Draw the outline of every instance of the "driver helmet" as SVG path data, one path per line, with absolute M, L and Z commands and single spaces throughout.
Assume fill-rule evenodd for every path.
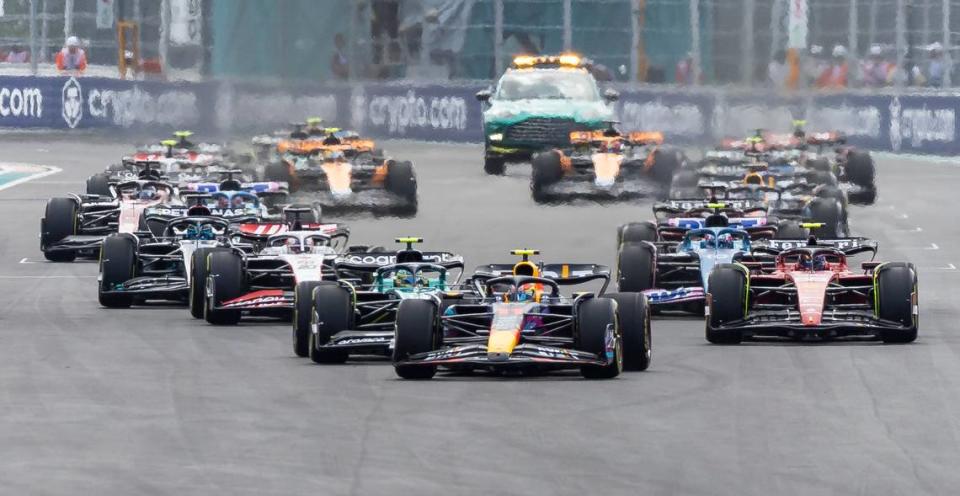
M 515 300 L 518 302 L 539 302 L 541 291 L 536 283 L 528 283 L 520 286 L 516 291 Z
M 233 197 L 231 201 L 233 209 L 234 208 L 240 208 L 244 207 L 245 203 L 244 199 L 242 196 L 238 195 Z
M 813 270 L 819 271 L 826 270 L 828 266 L 827 257 L 821 254 L 815 256 L 813 260 Z
M 399 269 L 395 274 L 393 280 L 395 287 L 402 288 L 410 288 L 415 285 L 416 281 L 414 274 L 409 271 L 404 269 Z
M 717 237 L 716 242 L 718 248 L 725 249 L 730 249 L 734 248 L 734 242 L 733 237 L 730 233 L 726 233 Z
M 143 188 L 139 193 L 139 199 L 144 200 L 151 200 L 157 197 L 157 187 L 150 185 Z
M 231 205 L 230 204 L 229 198 L 225 195 L 218 195 L 217 198 L 217 207 L 220 208 L 227 208 Z
M 296 237 L 292 237 L 285 240 L 285 245 L 290 252 L 295 253 L 300 253 L 304 251 L 299 239 L 295 238 Z
M 212 226 L 208 224 L 205 224 L 200 226 L 192 225 L 188 226 L 184 235 L 185 240 L 213 240 L 216 238 L 216 234 Z
M 800 257 L 799 265 L 802 269 L 815 271 L 826 270 L 828 264 L 826 256 L 821 254 L 811 257 L 811 255 L 805 253 Z

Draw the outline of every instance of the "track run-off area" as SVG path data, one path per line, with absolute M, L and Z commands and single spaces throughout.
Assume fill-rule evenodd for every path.
M 532 378 L 441 375 L 429 382 L 399 381 L 388 362 L 374 359 L 324 367 L 292 355 L 289 323 L 259 322 L 215 328 L 172 305 L 107 311 L 96 303 L 96 261 L 59 264 L 44 262 L 38 239 L 39 222 L 47 198 L 84 189 L 84 180 L 131 150 L 130 142 L 78 137 L 1 136 L 5 164 L 42 164 L 62 171 L 0 190 L 3 232 L 0 243 L 0 442 L 6 455 L 0 462 L 0 492 L 7 494 L 392 494 L 598 494 L 821 495 L 954 494 L 960 486 L 960 316 L 960 231 L 946 213 L 954 210 L 960 167 L 943 161 L 877 155 L 879 199 L 872 207 L 851 207 L 850 230 L 880 242 L 880 259 L 915 262 L 920 277 L 920 338 L 910 346 L 859 341 L 817 344 L 768 341 L 716 347 L 705 342 L 702 318 L 662 317 L 653 322 L 653 362 L 648 372 L 626 373 L 611 381 L 584 381 L 575 371 Z M 389 154 L 416 164 L 421 211 L 414 219 L 348 219 L 353 243 L 392 245 L 394 236 L 423 235 L 424 249 L 460 252 L 469 266 L 511 261 L 510 248 L 539 248 L 546 261 L 615 263 L 615 227 L 625 221 L 651 219 L 650 202 L 535 206 L 529 194 L 529 166 L 512 166 L 504 178 L 483 175 L 480 145 L 431 144 L 395 141 L 382 143 Z

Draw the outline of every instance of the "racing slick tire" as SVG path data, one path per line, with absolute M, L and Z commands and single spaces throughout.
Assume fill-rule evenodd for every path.
M 77 254 L 72 251 L 46 251 L 46 247 L 63 239 L 68 236 L 76 234 L 76 228 L 78 212 L 78 205 L 72 198 L 52 198 L 46 205 L 44 217 L 41 223 L 41 248 L 46 259 L 55 262 L 69 262 L 75 260 Z
M 484 157 L 484 172 L 489 175 L 503 175 L 506 170 L 506 161 L 503 157 L 489 156 Z
M 307 224 L 320 223 L 321 220 L 317 213 L 317 211 L 312 205 L 302 204 L 293 204 L 289 207 L 300 208 L 308 208 L 311 210 L 306 213 L 302 213 L 298 215 L 285 209 L 283 212 L 284 222 L 289 225 L 293 225 L 298 219 L 301 224 Z
M 812 184 L 831 187 L 838 187 L 839 182 L 836 176 L 830 171 L 815 170 L 809 176 L 809 180 Z
M 212 308 L 218 304 L 241 296 L 245 291 L 245 284 L 242 261 L 239 255 L 232 252 L 226 251 L 210 253 L 207 258 L 207 291 L 212 290 L 213 296 L 205 298 L 204 313 L 204 320 L 213 325 L 235 325 L 241 320 L 241 312 L 237 310 L 226 310 Z
M 99 173 L 91 176 L 86 180 L 86 193 L 90 195 L 112 196 L 109 185 L 109 175 L 106 173 Z
M 563 172 L 560 153 L 554 150 L 541 153 L 534 156 L 531 163 L 532 168 L 531 181 L 531 188 L 534 200 L 537 202 L 543 202 L 549 200 L 545 188 L 555 183 L 561 179 Z
M 655 242 L 659 239 L 656 226 L 649 222 L 631 222 L 618 227 L 617 232 L 617 248 L 626 243 L 638 242 L 641 241 Z
M 223 248 L 199 248 L 192 253 L 191 258 L 191 273 L 189 293 L 189 310 L 192 317 L 196 319 L 202 319 L 204 316 L 204 309 L 206 296 L 206 284 L 208 275 L 207 270 L 207 258 L 210 253 L 230 250 Z
M 330 280 L 297 284 L 297 303 L 294 321 L 294 349 L 298 356 L 308 356 L 315 363 L 321 364 L 344 363 L 348 358 L 348 352 L 341 350 L 320 349 L 319 346 L 327 343 L 336 333 L 353 328 L 354 313 L 353 298 L 349 290 Z M 301 301 L 299 291 L 308 289 Z M 301 320 L 306 322 L 302 331 L 298 326 Z M 300 345 L 307 354 L 301 355 Z M 316 326 L 316 332 L 311 332 L 312 325 Z M 304 302 L 301 307 L 300 301 Z
M 869 152 L 863 151 L 850 151 L 847 158 L 844 168 L 846 177 L 853 183 L 859 186 L 872 189 L 875 183 L 875 164 Z
M 746 309 L 745 303 L 746 297 L 747 275 L 741 267 L 735 264 L 719 264 L 713 269 L 708 278 L 709 293 L 707 298 L 709 302 L 709 315 L 706 320 L 706 329 L 705 336 L 707 341 L 714 344 L 739 344 L 743 338 L 741 331 L 734 329 L 715 329 L 726 322 L 733 321 L 744 318 Z
M 575 340 L 575 346 L 579 350 L 594 354 L 600 357 L 605 357 L 610 363 L 603 365 L 585 365 L 580 368 L 582 376 L 588 379 L 609 379 L 618 376 L 624 367 L 623 341 L 617 316 L 617 307 L 613 300 L 604 298 L 591 298 L 581 303 L 576 310 L 576 322 L 577 334 Z M 613 356 L 610 356 L 608 341 L 608 330 L 610 325 L 614 326 Z
M 917 276 L 913 264 L 901 263 L 885 263 L 877 268 L 875 292 L 877 290 L 876 309 L 877 315 L 882 319 L 897 322 L 907 328 L 900 330 L 881 330 L 880 339 L 885 343 L 909 343 L 916 340 L 918 332 L 918 318 L 913 314 L 914 302 L 913 295 L 917 290 Z
M 784 220 L 777 223 L 777 230 L 774 239 L 807 239 L 809 235 L 809 231 L 801 226 L 798 221 Z
M 842 204 L 834 198 L 815 198 L 804 208 L 806 216 L 814 222 L 825 224 L 821 227 L 811 229 L 811 234 L 819 238 L 826 239 L 835 239 L 844 236 L 846 230 L 842 208 Z
M 682 161 L 678 152 L 674 151 L 667 151 L 658 149 L 654 151 L 652 170 L 652 174 L 655 181 L 665 186 L 670 186 L 677 171 L 681 170 Z
M 385 188 L 389 191 L 395 194 L 405 201 L 405 205 L 399 208 L 399 213 L 412 215 L 416 213 L 417 209 L 417 182 L 413 164 L 408 161 L 399 161 L 397 162 L 392 162 L 388 165 L 385 183 Z
M 827 172 L 831 172 L 831 167 L 830 163 L 827 159 L 823 158 L 819 158 L 817 159 L 813 159 L 806 162 L 807 167 L 814 170 Z
M 400 377 L 406 379 L 431 379 L 436 373 L 436 365 L 406 365 L 398 363 L 406 360 L 409 356 L 436 350 L 442 346 L 442 340 L 437 326 L 438 312 L 437 304 L 428 300 L 415 300 L 411 299 L 401 301 L 397 309 L 396 326 L 392 358 L 396 374 Z
M 684 189 L 695 188 L 699 185 L 700 176 L 697 170 L 687 168 L 678 170 L 676 174 L 672 178 L 671 187 L 675 189 Z
M 653 288 L 655 283 L 656 260 L 655 250 L 651 244 L 636 242 L 623 244 L 618 251 L 617 268 L 617 283 L 620 292 L 640 292 Z
M 612 299 L 617 302 L 617 312 L 621 330 L 623 361 L 623 370 L 634 371 L 644 371 L 649 367 L 652 356 L 652 341 L 650 311 L 646 297 L 641 293 L 605 293 L 602 298 Z
M 128 236 L 115 234 L 106 237 L 102 243 L 99 263 L 100 281 L 98 288 L 98 300 L 101 305 L 107 308 L 129 308 L 132 304 L 134 297 L 130 294 L 106 293 L 103 291 L 108 288 L 114 288 L 134 277 L 136 270 L 137 251 L 135 241 Z
M 264 168 L 264 179 L 268 181 L 282 182 L 286 182 L 292 193 L 294 190 L 294 184 L 293 177 L 288 166 L 283 163 L 269 163 Z

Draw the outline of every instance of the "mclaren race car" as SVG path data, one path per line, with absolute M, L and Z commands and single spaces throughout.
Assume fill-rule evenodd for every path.
M 293 335 L 293 347 L 297 356 L 309 356 L 315 363 L 343 363 L 351 355 L 371 355 L 390 356 L 397 310 L 402 301 L 413 299 L 427 299 L 438 302 L 444 308 L 461 297 L 465 289 L 458 283 L 464 267 L 462 257 L 446 252 L 423 252 L 413 248 L 413 244 L 422 242 L 422 238 L 398 238 L 397 242 L 407 244 L 406 249 L 397 251 L 345 255 L 334 262 L 334 268 L 340 280 L 321 282 L 314 290 L 312 298 L 296 301 Z
M 774 240 L 764 247 L 754 247 L 755 257 L 740 263 L 718 265 L 711 271 L 707 296 L 706 339 L 712 343 L 734 344 L 753 337 L 782 337 L 796 339 L 830 339 L 851 336 L 864 336 L 890 343 L 906 343 L 916 340 L 918 329 L 917 269 L 910 263 L 883 263 L 870 260 L 861 264 L 860 271 L 851 267 L 848 258 L 859 253 L 876 254 L 877 244 L 860 237 L 822 241 L 812 237 L 807 240 Z
M 425 379 L 433 377 L 438 366 L 461 370 L 484 369 L 496 372 L 523 371 L 537 372 L 558 369 L 578 369 L 586 378 L 614 378 L 624 369 L 643 370 L 648 367 L 651 355 L 649 310 L 642 293 L 603 294 L 609 282 L 609 270 L 602 266 L 583 264 L 546 264 L 529 262 L 529 256 L 539 253 L 534 250 L 514 250 L 523 260 L 515 264 L 498 264 L 481 267 L 470 279 L 477 293 L 443 308 L 440 298 L 402 300 L 397 309 L 393 356 L 396 373 L 402 378 Z M 561 295 L 561 286 L 589 283 L 600 280 L 603 284 L 598 293 L 578 293 L 570 297 Z
M 675 170 L 679 168 L 685 159 L 679 151 L 662 147 L 663 137 L 660 132 L 634 132 L 624 136 L 611 125 L 606 131 L 583 131 L 570 133 L 570 147 L 547 151 L 534 156 L 532 163 L 531 188 L 534 200 L 539 202 L 580 197 L 596 199 L 624 199 L 633 197 L 662 196 L 669 186 Z

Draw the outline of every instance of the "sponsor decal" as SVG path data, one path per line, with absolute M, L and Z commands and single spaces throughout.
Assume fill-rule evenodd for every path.
M 880 109 L 874 106 L 851 106 L 843 103 L 842 105 L 816 108 L 811 109 L 808 121 L 815 122 L 818 128 L 836 130 L 848 136 L 858 136 L 876 139 L 881 136 L 881 114 Z
M 189 91 L 173 90 L 156 93 L 145 91 L 137 85 L 130 89 L 120 90 L 94 88 L 90 90 L 87 100 L 87 109 L 92 117 L 102 120 L 108 120 L 117 126 L 129 127 L 136 123 L 161 124 L 181 126 L 197 124 L 199 116 L 196 93 Z M 66 118 L 66 107 L 64 111 Z
M 925 104 L 922 108 L 903 108 L 900 117 L 900 128 L 901 138 L 897 139 L 898 143 L 903 140 L 908 140 L 912 148 L 921 148 L 925 142 L 936 142 L 949 143 L 954 141 L 956 118 L 955 111 L 951 109 L 928 109 Z M 893 136 L 891 131 L 891 142 L 893 142 Z
M 393 338 L 384 336 L 385 337 L 374 337 L 352 338 L 337 340 L 335 344 L 341 345 L 354 344 L 386 344 Z
M 81 84 L 74 77 L 70 77 L 64 84 L 62 91 L 62 116 L 68 127 L 72 129 L 78 125 L 82 119 L 83 115 L 83 107 L 82 103 L 83 99 Z
M 41 90 L 35 87 L 17 88 L 12 88 L 2 87 L 0 90 L 0 116 L 5 117 L 33 117 L 37 118 L 42 117 L 43 101 Z
M 387 265 L 396 263 L 396 254 L 352 254 L 341 258 L 344 263 L 368 265 Z M 459 260 L 459 257 L 450 253 L 423 253 L 424 262 L 434 263 L 455 260 Z
M 370 123 L 379 127 L 386 127 L 389 132 L 404 135 L 409 128 L 438 129 L 451 129 L 462 130 L 466 129 L 467 119 L 467 104 L 463 98 L 454 96 L 432 97 L 419 96 L 412 88 L 406 95 L 394 96 L 377 96 L 370 99 L 366 110 Z

